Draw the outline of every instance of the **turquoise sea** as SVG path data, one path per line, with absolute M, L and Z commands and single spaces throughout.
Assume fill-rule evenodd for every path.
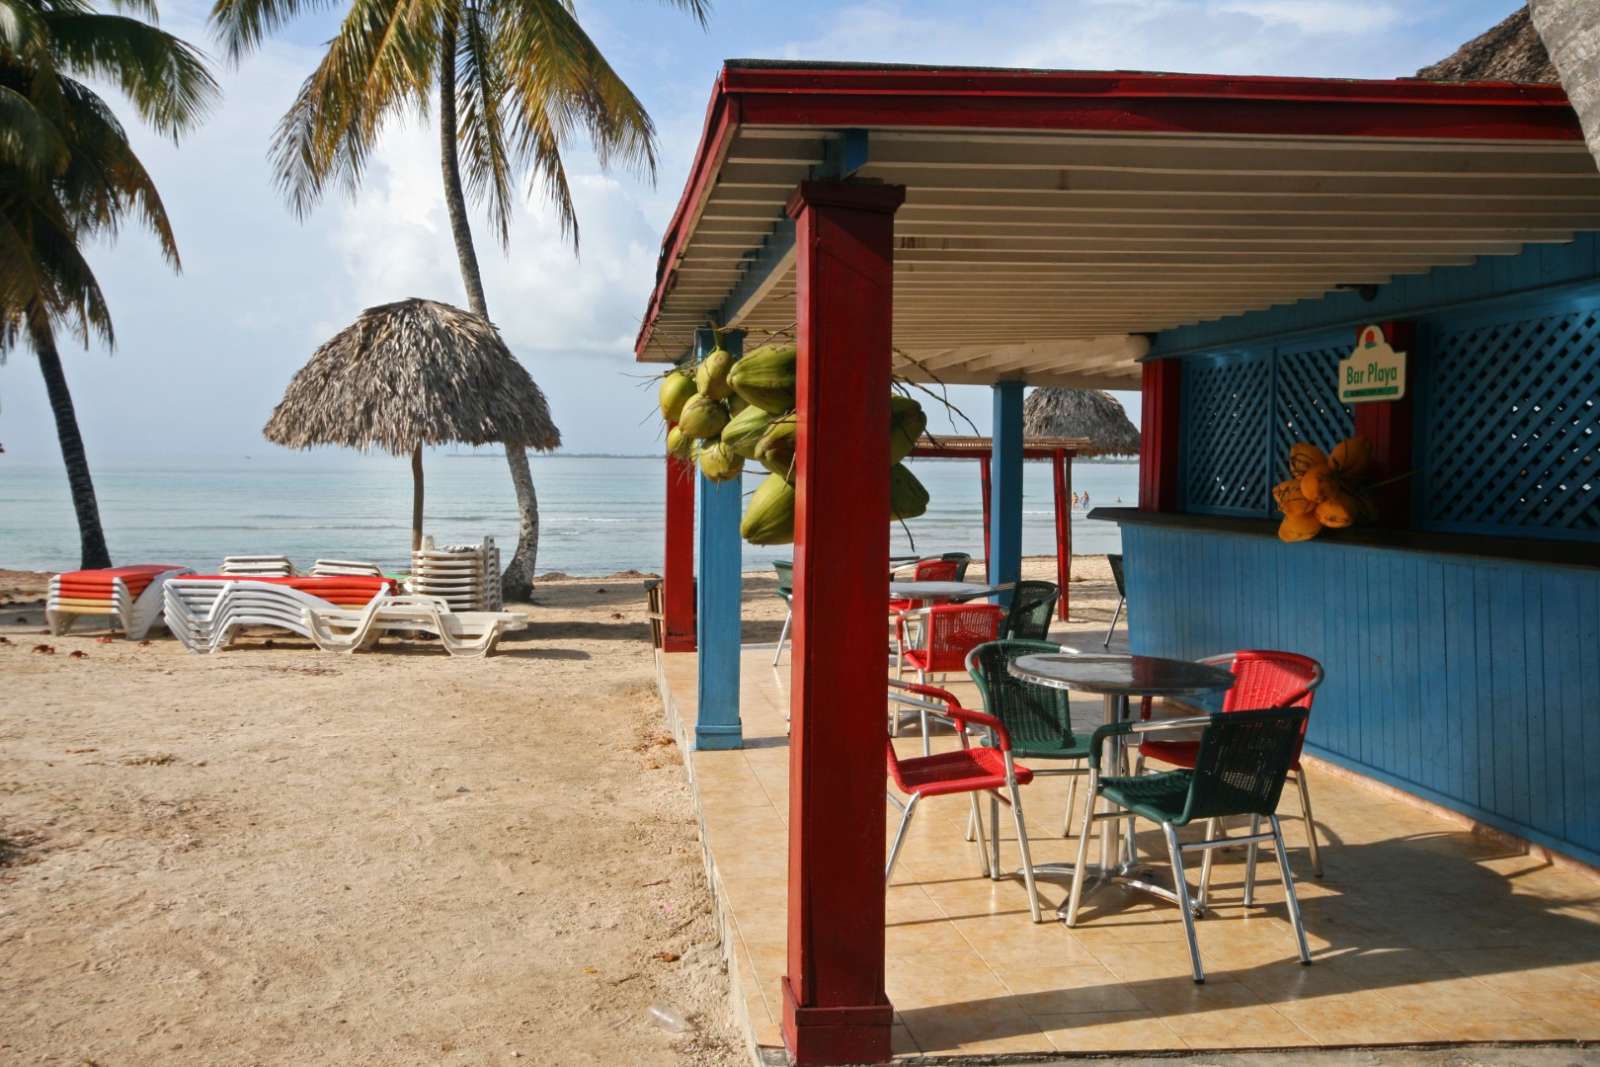
M 117 563 L 170 562 L 210 571 L 225 555 L 282 552 L 304 567 L 318 557 L 376 560 L 387 569 L 403 569 L 408 555 L 411 493 L 409 465 L 402 461 L 314 465 L 268 460 L 205 466 L 97 467 L 94 474 L 104 528 Z M 537 570 L 599 576 L 627 569 L 659 571 L 662 563 L 663 461 L 656 457 L 555 456 L 531 459 L 543 519 Z M 58 466 L 21 467 L 0 460 L 0 568 L 68 570 L 79 561 L 76 530 L 64 475 Z M 472 542 L 492 534 L 507 554 L 516 544 L 514 500 L 503 456 L 488 453 L 429 456 L 426 466 L 426 530 L 442 543 Z M 977 461 L 911 461 L 931 496 L 930 512 L 907 525 L 915 548 L 898 525 L 892 529 L 893 552 L 982 551 L 981 500 Z M 1027 463 L 1024 494 L 1024 553 L 1035 556 L 1055 552 L 1049 464 Z M 1073 466 L 1074 489 L 1088 492 L 1095 507 L 1137 499 L 1136 463 L 1080 463 Z M 1075 553 L 1117 552 L 1120 538 L 1116 526 L 1088 520 L 1081 508 L 1072 515 Z M 759 571 L 791 549 L 744 546 L 744 569 Z M 761 478 L 747 473 L 744 491 L 752 492 Z

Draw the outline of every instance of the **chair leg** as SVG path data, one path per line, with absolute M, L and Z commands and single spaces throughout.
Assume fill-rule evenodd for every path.
M 900 823 L 893 841 L 886 865 L 885 876 L 885 884 L 888 885 L 899 854 L 903 845 L 906 833 L 917 804 L 920 799 L 920 794 L 913 794 L 904 809 Z
M 1194 983 L 1200 984 L 1205 981 L 1198 942 L 1195 930 L 1193 909 L 1189 894 L 1182 858 L 1182 850 L 1177 837 L 1176 828 L 1170 823 L 1161 823 L 1167 844 L 1173 872 L 1174 890 L 1178 898 L 1191 959 Z
M 1105 639 L 1103 643 L 1103 647 L 1108 648 L 1118 620 L 1125 604 L 1125 598 L 1119 598 L 1119 602 L 1114 611 L 1113 617 L 1107 631 Z
M 972 835 L 968 840 L 975 838 L 979 846 L 980 869 L 985 878 L 990 876 L 990 867 L 988 845 L 984 835 L 983 824 L 978 798 L 978 793 L 969 793 L 970 804 L 969 827 Z
M 1305 771 L 1302 767 L 1294 772 L 1298 788 L 1302 816 L 1311 860 L 1313 875 L 1318 878 L 1324 876 L 1317 837 L 1317 828 L 1314 817 Z
M 1216 850 L 1208 848 L 1204 851 L 1198 891 L 1195 898 L 1196 907 L 1202 910 L 1206 907 L 1209 884 L 1213 866 L 1213 858 Z M 1205 834 L 1207 841 L 1216 840 L 1221 832 L 1221 823 L 1219 819 L 1214 818 L 1207 821 L 1205 827 Z
M 1097 796 L 1097 775 L 1091 771 L 1084 801 L 1084 812 L 1080 830 L 1078 849 L 1065 920 L 1067 927 L 1075 927 L 1088 860 L 1089 845 Z
M 1029 898 L 1031 916 L 1033 923 L 1041 923 L 1042 913 L 1034 876 L 1030 850 L 1020 796 L 1020 790 L 1009 767 L 1010 761 L 1008 756 L 1008 787 L 1021 858 L 1025 885 Z
M 780 632 L 780 636 L 772 663 L 773 666 L 777 666 L 782 654 L 792 620 L 792 607 L 786 615 L 782 628 Z
M 1253 842 L 1246 846 L 1246 865 L 1243 902 L 1245 907 L 1253 906 L 1253 902 L 1258 846 Z M 1260 833 L 1260 815 L 1251 816 L 1250 833 L 1253 837 Z
M 1293 883 L 1293 876 L 1290 868 L 1278 818 L 1274 815 L 1269 817 L 1274 839 L 1274 846 L 1282 880 L 1285 888 L 1286 901 L 1302 964 L 1308 965 L 1312 963 L 1301 914 Z
M 990 876 L 992 880 L 999 880 L 1001 876 L 1000 872 L 999 813 L 1000 802 L 997 794 L 990 794 Z
M 929 718 L 927 710 L 924 708 L 919 711 L 923 753 L 925 757 L 931 755 L 931 740 L 929 732 Z M 918 670 L 918 684 L 927 685 L 927 676 L 925 672 Z
M 1079 775 L 1073 774 L 1068 777 L 1068 783 L 1061 837 L 1066 838 L 1071 836 L 1071 825 L 1076 789 L 1076 785 Z

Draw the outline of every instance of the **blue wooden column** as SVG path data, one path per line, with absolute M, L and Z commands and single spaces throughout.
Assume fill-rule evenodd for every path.
M 697 472 L 698 518 L 696 529 L 699 565 L 697 590 L 698 708 L 695 742 L 698 749 L 733 749 L 742 747 L 742 727 L 739 709 L 741 618 L 741 541 L 739 533 L 742 501 L 741 479 L 717 483 Z M 736 357 L 742 355 L 743 331 L 729 331 L 722 333 L 723 346 Z M 702 327 L 696 334 L 697 357 L 711 353 L 715 344 L 711 330 Z
M 1023 489 L 1023 383 L 1019 381 L 1003 381 L 993 385 L 993 433 L 991 459 L 991 501 L 989 534 L 992 572 L 986 578 L 991 583 L 1017 582 L 1020 577 Z M 1010 593 L 997 598 L 1003 604 L 1010 604 Z

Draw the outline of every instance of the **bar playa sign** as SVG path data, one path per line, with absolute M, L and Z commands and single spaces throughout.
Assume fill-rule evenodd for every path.
M 1405 394 L 1407 353 L 1394 350 L 1386 338 L 1381 327 L 1375 324 L 1362 329 L 1356 346 L 1351 355 L 1338 363 L 1338 395 L 1341 403 L 1350 404 L 1377 401 L 1392 401 L 1401 399 Z

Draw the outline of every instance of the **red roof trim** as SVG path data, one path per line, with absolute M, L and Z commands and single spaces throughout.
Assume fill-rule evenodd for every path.
M 854 127 L 958 127 L 1106 132 L 1554 141 L 1582 140 L 1582 130 L 1564 92 L 1557 86 L 1498 83 L 1440 83 L 1413 79 L 1382 81 L 1113 72 L 746 65 L 731 61 L 719 74 L 689 181 L 664 238 L 656 286 L 634 350 L 640 359 L 649 345 L 658 311 L 690 233 L 689 220 L 708 194 L 739 124 Z

